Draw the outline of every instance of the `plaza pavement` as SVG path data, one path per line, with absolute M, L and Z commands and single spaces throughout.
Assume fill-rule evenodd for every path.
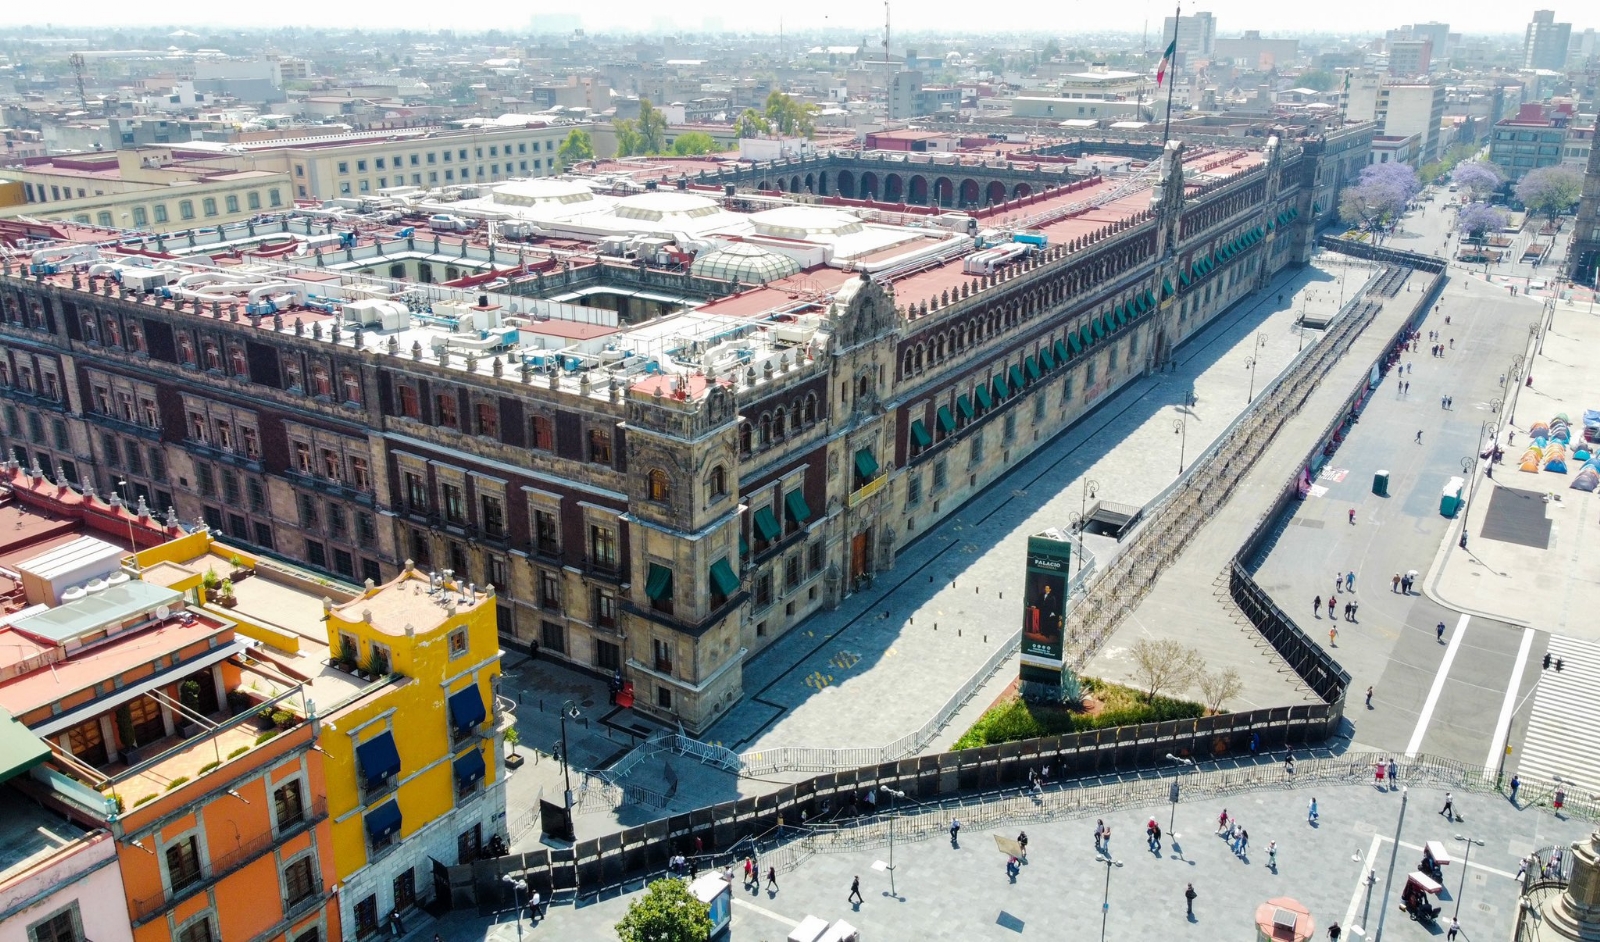
M 1099 939 L 1102 901 L 1108 898 L 1106 938 L 1197 939 L 1250 938 L 1255 907 L 1273 897 L 1290 896 L 1309 908 L 1320 939 L 1331 921 L 1373 935 L 1386 890 L 1392 891 L 1384 938 L 1398 942 L 1429 940 L 1441 934 L 1461 897 L 1460 920 L 1467 940 L 1508 939 L 1516 910 L 1516 873 L 1520 858 L 1537 848 L 1577 840 L 1590 829 L 1584 822 L 1556 818 L 1544 807 L 1516 807 L 1498 794 L 1455 794 L 1454 803 L 1463 820 L 1452 824 L 1439 814 L 1444 789 L 1422 786 L 1410 789 L 1392 883 L 1388 869 L 1402 798 L 1395 790 L 1352 784 L 1326 788 L 1272 787 L 1227 797 L 1181 802 L 1176 808 L 1176 841 L 1169 834 L 1159 856 L 1146 850 L 1144 823 L 1154 817 L 1166 832 L 1172 805 L 1093 810 L 1058 820 L 963 829 L 958 847 L 936 831 L 926 839 L 895 842 L 893 896 L 888 873 L 873 866 L 891 855 L 883 844 L 812 855 L 778 876 L 779 890 L 750 890 L 735 879 L 732 941 L 781 939 L 807 915 L 846 920 L 870 940 Z M 524 936 L 594 941 L 615 938 L 614 926 L 640 892 L 631 890 L 552 907 L 537 925 L 522 922 Z M 1440 924 L 1431 930 L 1397 911 L 1398 894 L 1427 840 L 1445 841 L 1455 859 L 1446 869 Z M 456 913 L 431 927 L 446 942 L 512 942 L 519 929 L 509 913 L 487 925 L 474 914 Z M 991 834 L 1012 838 L 1024 827 L 1029 835 L 1028 860 L 1015 881 L 1009 880 Z M 1248 853 L 1236 858 L 1213 830 L 1224 806 L 1251 832 Z M 1096 818 L 1111 824 L 1113 866 L 1108 870 L 1092 846 Z M 1193 920 L 1185 916 L 1183 893 L 1190 882 L 1198 892 Z M 1458 835 L 1482 840 L 1465 867 Z M 846 903 L 854 876 L 860 876 L 864 904 Z M 1315 826 L 1306 821 L 1307 802 L 1314 795 L 1321 815 Z M 1267 842 L 1277 842 L 1276 868 L 1268 864 Z M 1362 876 L 1370 869 L 1377 874 L 1369 893 Z

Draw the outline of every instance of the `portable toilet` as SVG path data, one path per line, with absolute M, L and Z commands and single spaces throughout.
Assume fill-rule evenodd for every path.
M 1388 497 L 1389 476 L 1390 472 L 1386 470 L 1378 470 L 1375 473 L 1372 485 L 1372 493 L 1377 496 L 1384 497 Z
M 1462 493 L 1465 481 L 1462 477 L 1457 476 L 1451 478 L 1444 487 L 1441 498 L 1440 507 L 1440 514 L 1447 518 L 1452 518 L 1459 512 L 1462 502 Z

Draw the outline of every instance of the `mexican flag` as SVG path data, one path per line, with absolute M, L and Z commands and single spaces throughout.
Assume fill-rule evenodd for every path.
M 1167 48 L 1158 67 L 1157 78 L 1157 84 L 1159 88 L 1163 84 L 1167 71 L 1175 56 L 1176 50 L 1176 38 L 1174 38 Z

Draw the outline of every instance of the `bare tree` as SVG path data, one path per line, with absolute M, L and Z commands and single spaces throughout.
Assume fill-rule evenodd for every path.
M 1203 697 L 1205 706 L 1213 713 L 1221 712 L 1223 704 L 1239 695 L 1243 689 L 1242 679 L 1236 669 L 1228 667 L 1219 671 L 1201 671 L 1198 676 L 1197 683 Z
M 1197 650 L 1170 639 L 1153 640 L 1146 638 L 1133 643 L 1131 651 L 1134 662 L 1134 675 L 1141 687 L 1145 689 L 1147 699 L 1152 700 L 1161 693 L 1180 690 L 1187 687 L 1204 668 L 1204 660 Z

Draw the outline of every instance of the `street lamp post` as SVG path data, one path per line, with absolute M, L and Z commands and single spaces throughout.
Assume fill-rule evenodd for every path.
M 1080 504 L 1078 527 L 1080 549 L 1078 565 L 1078 571 L 1081 575 L 1084 554 L 1080 551 L 1084 543 L 1087 521 L 1087 499 L 1095 496 L 1100 485 L 1098 481 L 1087 477 L 1083 479 L 1083 489 Z
M 1176 806 L 1178 802 L 1180 789 L 1178 777 L 1175 773 L 1169 792 L 1169 798 L 1171 805 L 1168 833 L 1176 848 L 1180 835 L 1174 831 L 1175 825 L 1175 816 Z M 1192 769 L 1195 763 L 1192 759 L 1181 757 L 1169 753 L 1164 757 L 1169 761 Z
M 522 939 L 522 922 L 520 898 L 520 893 L 528 888 L 526 880 L 518 877 L 514 874 L 505 874 L 502 879 L 512 887 L 514 904 L 513 910 L 516 923 L 518 939 Z
M 1259 356 L 1259 351 L 1266 346 L 1268 338 L 1266 334 L 1263 332 L 1256 335 L 1253 353 L 1246 361 L 1251 374 L 1249 392 L 1247 396 L 1247 404 L 1253 401 L 1253 392 L 1255 376 L 1255 370 Z
M 1467 848 L 1462 868 L 1461 879 L 1458 889 L 1453 919 L 1458 918 L 1460 910 L 1471 852 L 1474 845 L 1483 846 L 1484 841 L 1465 835 L 1455 835 L 1455 840 L 1465 842 Z
M 564 799 L 570 824 L 570 817 L 573 800 L 570 782 L 570 766 L 566 724 L 569 718 L 575 720 L 579 718 L 581 714 L 574 700 L 566 700 L 563 705 L 560 716 L 562 752 L 562 767 L 565 786 Z
M 1109 910 L 1109 883 L 1112 868 L 1118 865 L 1114 858 L 1108 857 L 1093 857 L 1096 862 L 1107 866 L 1102 908 L 1102 919 L 1101 942 L 1104 942 L 1106 935 L 1107 921 Z
M 886 868 L 889 873 L 891 881 L 891 897 L 898 898 L 895 881 L 894 846 L 894 829 L 895 815 L 891 814 L 888 819 L 889 847 L 889 860 Z M 880 790 L 897 799 L 903 799 L 907 797 L 903 791 L 896 790 L 887 786 L 880 786 Z
M 1388 909 L 1389 895 L 1394 882 L 1394 875 L 1398 852 L 1400 845 L 1399 841 L 1408 800 L 1408 787 L 1402 787 L 1401 806 L 1394 839 L 1391 851 L 1391 857 L 1385 882 L 1385 890 L 1380 908 L 1380 914 L 1377 928 L 1372 942 L 1381 942 Z
M 1468 538 L 1467 518 L 1469 511 L 1473 490 L 1475 484 L 1477 459 L 1476 455 L 1463 456 L 1459 462 L 1466 480 L 1465 495 L 1460 511 L 1463 522 L 1459 542 L 1459 547 L 1466 550 Z
M 1180 460 L 1178 472 L 1180 476 L 1183 472 L 1185 463 L 1186 441 L 1186 418 L 1179 418 L 1174 421 L 1174 433 L 1180 436 Z

